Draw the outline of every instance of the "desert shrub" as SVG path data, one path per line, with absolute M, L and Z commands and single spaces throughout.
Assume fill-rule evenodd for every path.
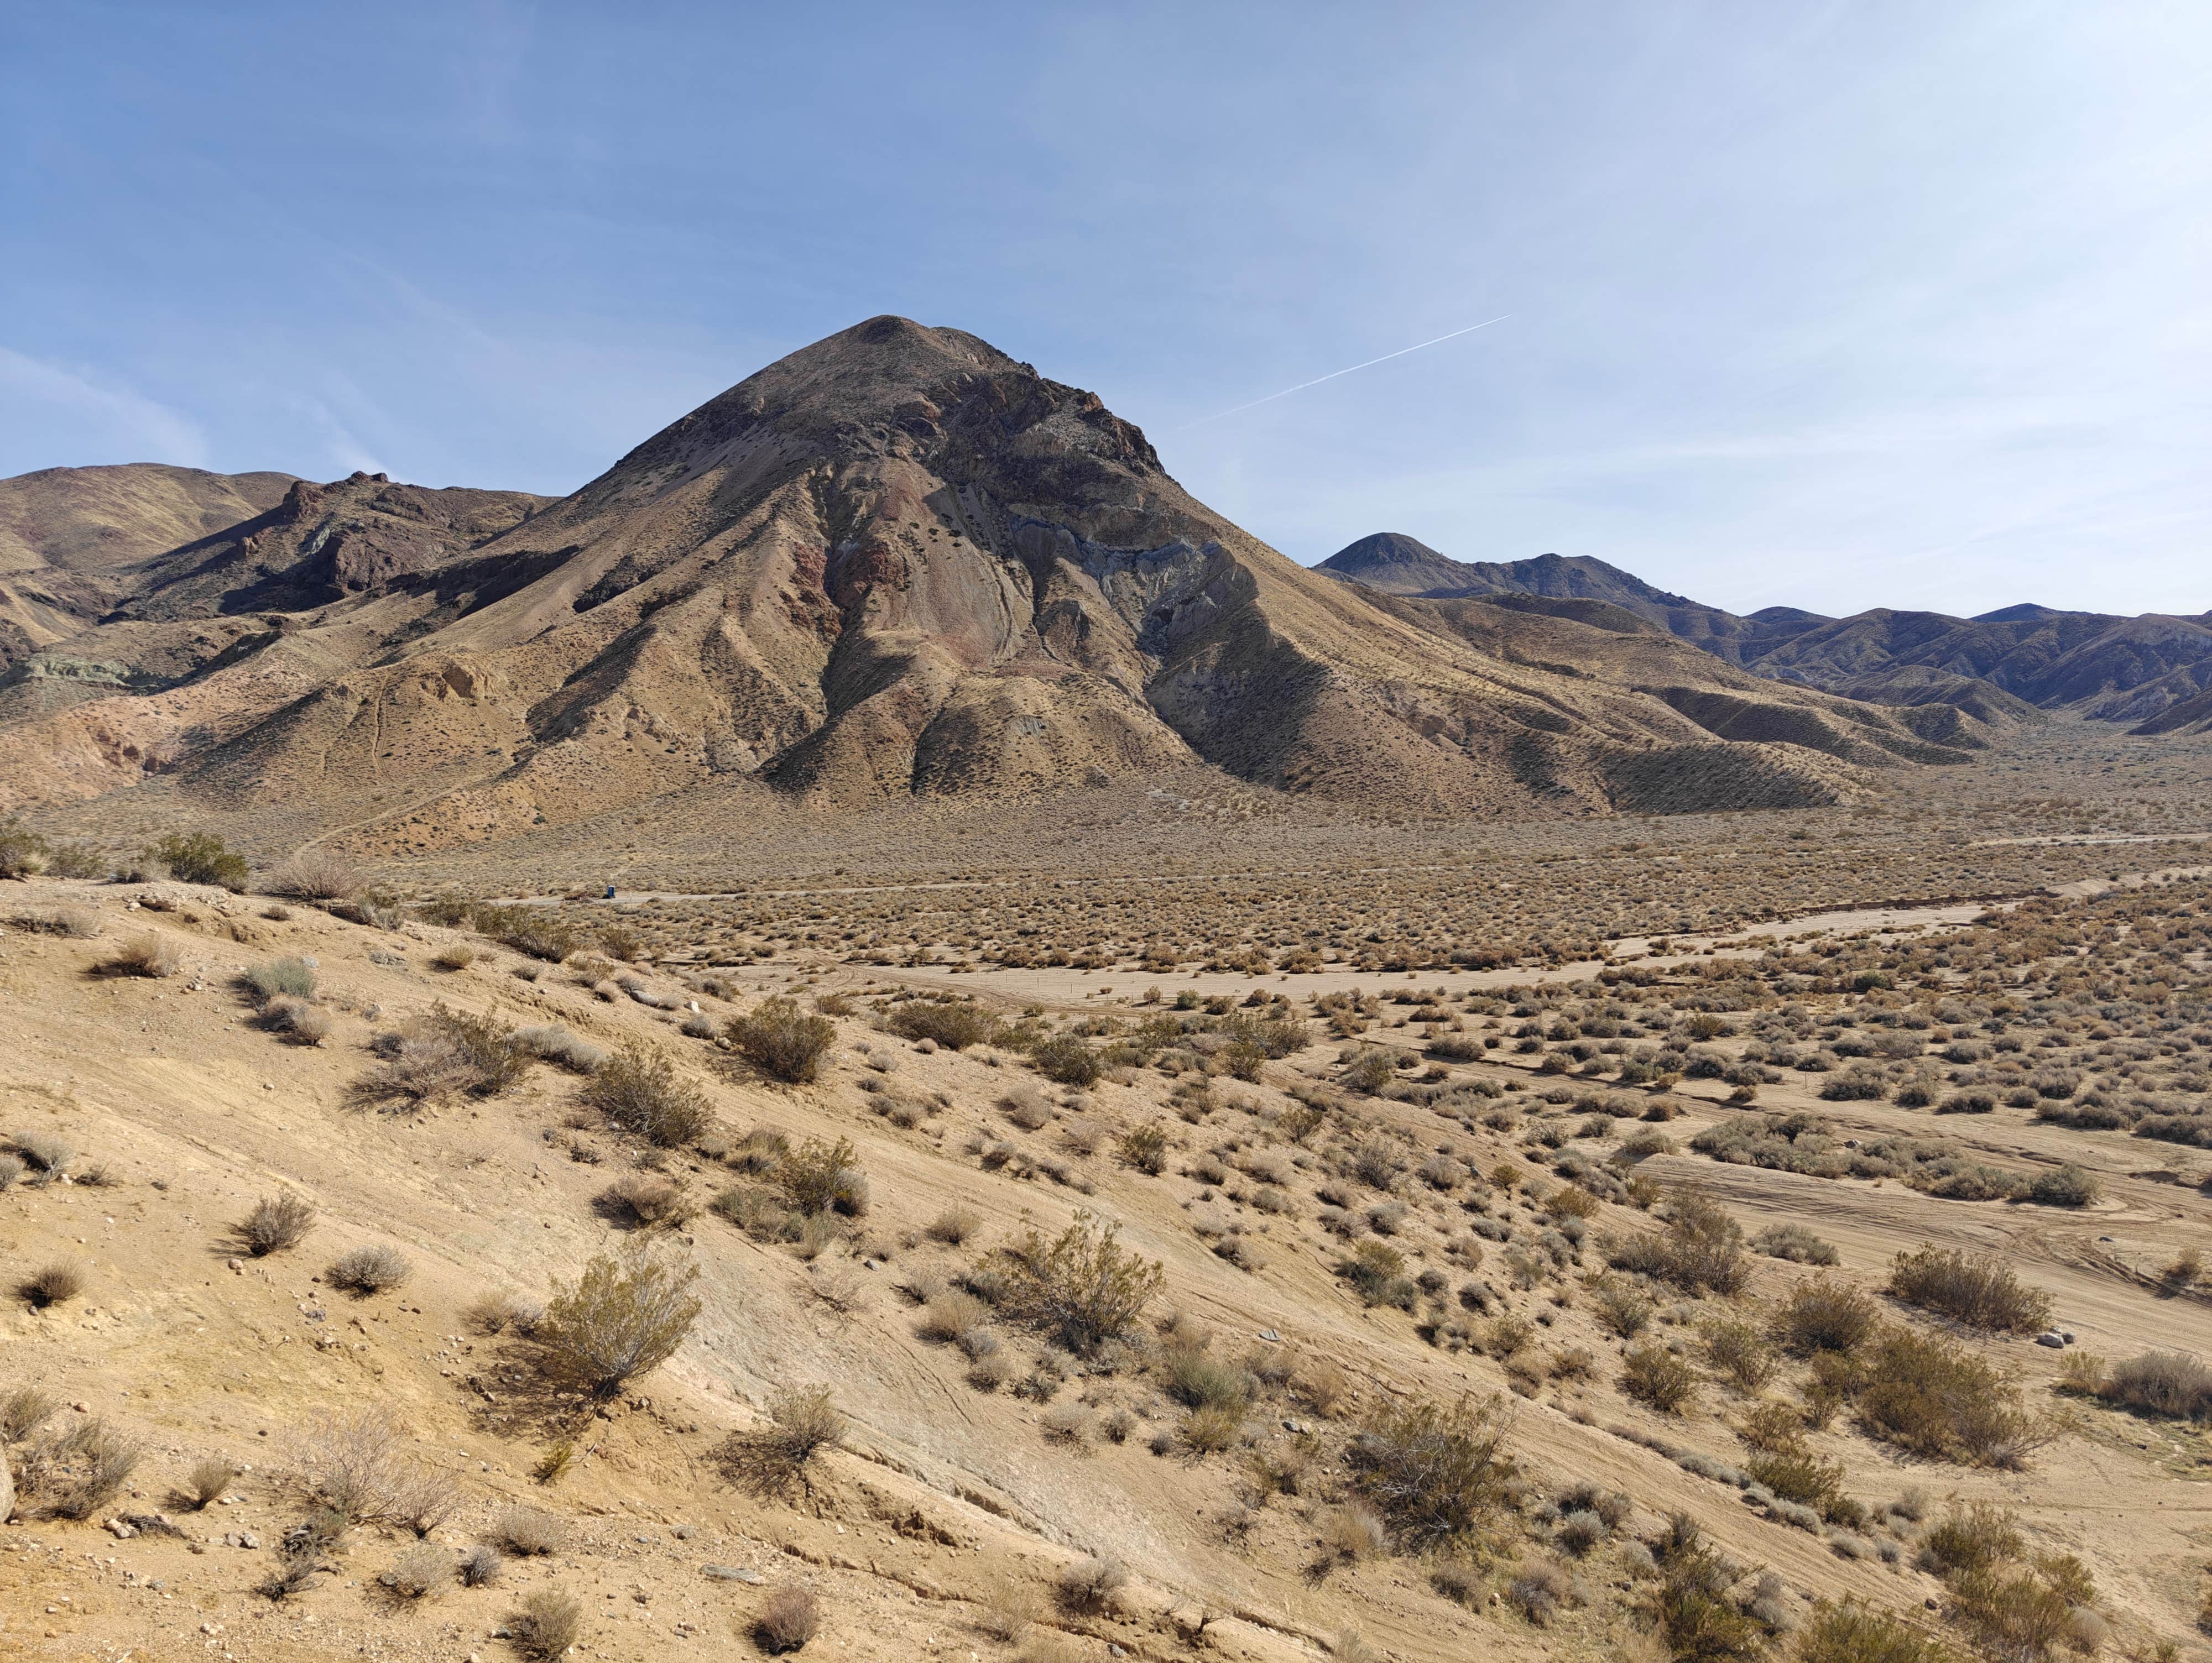
M 15 1387 L 0 1398 L 0 1445 L 20 1442 L 31 1436 L 59 1405 L 59 1400 L 42 1389 L 33 1387 Z
M 578 1599 L 544 1588 L 524 1596 L 520 1611 L 509 1619 L 507 1625 L 520 1648 L 540 1663 L 548 1663 L 566 1654 L 582 1636 L 583 1606 Z
M 583 947 L 584 938 L 548 906 L 477 904 L 469 909 L 470 919 L 477 932 L 526 956 L 556 964 Z
M 1012 1267 L 998 1307 L 1009 1317 L 1043 1330 L 1079 1356 L 1091 1356 L 1102 1344 L 1124 1337 L 1136 1324 L 1164 1280 L 1163 1266 L 1118 1246 L 1118 1223 L 1103 1223 L 1085 1211 L 1050 1244 L 1034 1230 L 1006 1253 Z
M 1073 1035 L 1057 1035 L 1039 1042 L 1030 1048 L 1030 1061 L 1046 1078 L 1063 1085 L 1087 1088 L 1096 1083 L 1104 1067 L 1097 1051 Z
M 1792 1354 L 1802 1356 L 1820 1352 L 1852 1353 L 1874 1332 L 1881 1320 L 1881 1308 L 1869 1296 L 1849 1284 L 1820 1278 L 1799 1283 L 1772 1320 L 1777 1338 Z
M 1955 1653 L 1922 1630 L 1893 1614 L 1872 1611 L 1849 1600 L 1838 1605 L 1825 1600 L 1816 1605 L 1798 1640 L 1796 1663 L 1957 1663 Z
M 465 1551 L 456 1563 L 456 1572 L 463 1585 L 469 1587 L 487 1587 L 498 1581 L 504 1569 L 504 1560 L 497 1548 L 489 1543 L 478 1543 Z
M 1182 1349 L 1170 1353 L 1164 1368 L 1165 1383 L 1171 1397 L 1189 1408 L 1231 1405 L 1243 1409 L 1256 1393 L 1258 1383 L 1249 1371 L 1195 1350 Z
M 259 1018 L 264 1027 L 287 1036 L 294 1043 L 313 1046 L 320 1046 L 335 1030 L 335 1022 L 328 1013 L 307 1004 L 305 1000 L 288 995 L 279 995 L 260 1006 Z
M 491 1096 L 511 1086 L 528 1066 L 528 1055 L 517 1042 L 514 1031 L 494 1018 L 455 1011 L 441 1003 L 404 1031 L 379 1036 L 375 1047 L 385 1060 L 349 1088 L 356 1100 L 368 1104 L 396 1102 L 416 1107 L 453 1096 Z
M 1055 1600 L 1066 1611 L 1081 1614 L 1095 1614 L 1107 1609 L 1127 1584 L 1127 1572 L 1119 1561 L 1105 1557 L 1094 1557 L 1065 1566 L 1054 1579 Z
M 357 1248 L 341 1256 L 325 1272 L 325 1280 L 332 1286 L 366 1297 L 401 1286 L 411 1277 L 411 1265 L 403 1253 L 386 1245 Z
M 737 1052 L 757 1068 L 775 1078 L 793 1084 L 815 1081 L 822 1058 L 835 1041 L 836 1026 L 828 1018 L 803 1011 L 794 1001 L 780 996 L 764 999 L 750 1012 L 731 1018 L 726 1034 Z
M 1751 1273 L 1740 1226 L 1717 1203 L 1693 1192 L 1678 1189 L 1668 1194 L 1667 1222 L 1662 1232 L 1624 1237 L 1611 1245 L 1610 1259 L 1615 1267 L 1652 1277 L 1689 1294 L 1733 1293 L 1741 1289 Z
M 1245 1414 L 1243 1405 L 1237 1404 L 1214 1404 L 1191 1410 L 1176 1433 L 1178 1442 L 1194 1457 L 1220 1453 L 1236 1446 L 1242 1435 Z
M 1651 1615 L 1673 1658 L 1709 1663 L 1756 1658 L 1767 1649 L 1765 1626 L 1729 1596 L 1740 1571 L 1703 1542 L 1698 1528 L 1685 1514 L 1674 1514 L 1667 1534 L 1650 1547 L 1660 1574 L 1648 1597 Z
M 1130 1129 L 1117 1140 L 1116 1153 L 1124 1163 L 1150 1175 L 1158 1176 L 1165 1168 L 1169 1145 L 1168 1133 L 1163 1123 L 1155 1120 Z
M 1532 1625 L 1547 1627 L 1561 1610 L 1574 1602 L 1573 1578 L 1563 1567 L 1548 1560 L 1524 1562 L 1508 1578 L 1505 1593 L 1507 1599 Z
M 857 1150 L 849 1140 L 840 1138 L 832 1144 L 812 1138 L 785 1155 L 774 1169 L 774 1180 L 799 1214 L 810 1217 L 834 1212 L 853 1217 L 865 1216 L 870 1202 L 867 1181 L 860 1166 Z
M 195 1463 L 178 1488 L 178 1495 L 183 1505 L 194 1511 L 204 1510 L 222 1495 L 239 1471 L 232 1462 L 218 1459 L 209 1459 Z
M 1383 1242 L 1371 1240 L 1360 1242 L 1353 1253 L 1336 1261 L 1335 1274 L 1351 1283 L 1366 1305 L 1372 1307 L 1391 1302 L 1391 1291 L 1396 1284 L 1407 1282 L 1404 1254 Z
M 450 944 L 433 956 L 431 962 L 434 968 L 448 972 L 459 972 L 469 968 L 477 962 L 477 951 L 465 944 Z
M 1979 1502 L 1968 1506 L 1954 1506 L 1943 1519 L 1931 1526 L 1922 1539 L 1918 1558 L 1923 1568 L 1947 1577 L 2017 1558 L 2024 1545 L 2008 1513 L 1991 1503 Z
M 912 999 L 896 1005 L 886 1020 L 891 1031 L 911 1041 L 928 1040 L 956 1050 L 991 1041 L 999 1026 L 989 1012 L 974 1004 Z
M 423 1599 L 441 1590 L 453 1579 L 455 1568 L 452 1556 L 445 1550 L 428 1542 L 419 1542 L 406 1549 L 377 1581 L 403 1599 Z
M 160 979 L 175 974 L 182 963 L 173 946 L 161 938 L 147 934 L 125 943 L 97 968 L 103 974 Z
M 1656 1309 L 1653 1301 L 1631 1280 L 1609 1276 L 1601 1278 L 1593 1288 L 1595 1310 L 1601 1325 L 1618 1337 L 1626 1340 L 1635 1338 L 1648 1325 Z
M 1379 1514 L 1364 1500 L 1354 1497 L 1341 1504 L 1323 1509 L 1314 1517 L 1324 1555 L 1354 1563 L 1381 1557 L 1389 1550 L 1388 1526 Z
M 0 1151 L 0 1193 L 4 1193 L 21 1179 L 27 1169 L 27 1163 L 13 1152 Z
M 628 1380 L 658 1367 L 677 1350 L 703 1306 L 690 1289 L 698 1275 L 696 1266 L 682 1266 L 641 1253 L 620 1259 L 600 1254 L 589 1262 L 574 1286 L 557 1290 L 532 1336 L 542 1374 L 557 1384 L 601 1399 L 613 1396 Z
M 2011 1270 L 1990 1258 L 1971 1258 L 1961 1250 L 1941 1251 L 1931 1247 L 1915 1253 L 1899 1253 L 1893 1263 L 1887 1291 L 1897 1299 L 1973 1326 L 1998 1332 L 2034 1332 L 2046 1326 L 2051 1318 L 2051 1296 L 2021 1285 Z
M 666 1057 L 631 1047 L 599 1066 L 581 1088 L 580 1100 L 618 1128 L 642 1137 L 659 1147 L 680 1147 L 692 1142 L 712 1125 L 712 1111 L 702 1091 L 680 1078 Z
M 82 1266 L 70 1261 L 54 1261 L 33 1272 L 21 1284 L 20 1293 L 33 1305 L 42 1308 L 66 1302 L 80 1296 L 86 1284 Z
M 924 1227 L 924 1234 L 931 1239 L 949 1246 L 960 1247 L 975 1235 L 981 1227 L 981 1220 L 979 1215 L 963 1207 L 952 1207 L 940 1212 Z
M 315 1221 L 318 1212 L 312 1204 L 289 1193 L 263 1198 L 246 1217 L 233 1228 L 237 1241 L 252 1256 L 260 1257 L 294 1247 L 307 1237 Z
M 362 889 L 363 879 L 351 864 L 333 852 L 309 847 L 299 850 L 264 877 L 263 892 L 296 900 L 316 901 L 351 899 Z
M 1676 1413 L 1695 1392 L 1697 1374 L 1687 1363 L 1660 1345 L 1644 1345 L 1627 1352 L 1619 1382 L 1621 1391 L 1662 1413 Z
M 336 1521 L 335 1533 L 355 1523 L 405 1525 L 422 1533 L 449 1513 L 456 1497 L 450 1481 L 409 1460 L 403 1452 L 403 1436 L 396 1423 L 379 1411 L 319 1415 L 292 1437 L 290 1454 L 298 1487 L 310 1502 Z
M 799 1651 L 818 1633 L 821 1622 L 818 1604 L 813 1593 L 800 1588 L 785 1586 L 770 1593 L 751 1623 L 751 1635 L 761 1650 L 773 1656 Z
M 18 930 L 75 939 L 94 939 L 100 935 L 104 924 L 99 913 L 90 907 L 64 905 L 14 914 L 5 921 Z
M 38 875 L 46 870 L 51 849 L 46 839 L 25 827 L 16 816 L 0 821 L 0 879 L 15 879 Z
M 623 1174 L 601 1192 L 596 1202 L 603 1214 L 617 1223 L 629 1222 L 640 1226 L 679 1223 L 690 1215 L 684 1187 L 655 1173 L 638 1172 Z
M 516 1507 L 505 1509 L 495 1517 L 489 1533 L 493 1542 L 518 1557 L 544 1557 L 558 1551 L 567 1541 L 567 1526 L 558 1516 L 535 1508 Z
M 542 1307 L 519 1299 L 510 1293 L 485 1294 L 470 1303 L 464 1314 L 467 1326 L 480 1334 L 491 1337 L 511 1330 L 524 1333 L 531 1332 L 543 1315 Z
M 1759 1253 L 1784 1260 L 1817 1265 L 1833 1265 L 1838 1262 L 1836 1247 L 1804 1226 L 1788 1223 L 1768 1227 L 1752 1238 L 1751 1246 Z
M 1863 1427 L 1872 1435 L 1916 1454 L 1976 1465 L 2016 1468 L 2041 1437 L 2033 1421 L 2019 1405 L 2017 1391 L 1996 1367 L 1953 1341 L 1896 1326 L 1881 1334 L 1868 1356 L 1851 1400 Z
M 185 883 L 215 885 L 239 893 L 246 888 L 249 866 L 244 856 L 228 849 L 220 837 L 208 832 L 169 834 L 149 848 L 149 857 L 164 865 L 175 878 Z
M 1772 1350 L 1759 1326 L 1736 1317 L 1716 1319 L 1706 1325 L 1701 1335 L 1707 1362 L 1732 1385 L 1743 1393 L 1757 1392 L 1771 1377 L 1777 1363 Z
M 607 1053 L 603 1048 L 581 1039 L 560 1024 L 526 1026 L 515 1031 L 513 1042 L 521 1052 L 581 1076 L 592 1074 L 607 1062 Z
M 2074 1209 L 2092 1205 L 2102 1194 L 2100 1181 L 2077 1166 L 2069 1163 L 2052 1172 L 2038 1173 L 2029 1182 L 2024 1199 L 2033 1204 Z
M 1959 1573 L 1949 1582 L 1954 1617 L 1989 1655 L 2016 1663 L 2040 1663 L 2066 1648 L 2087 1653 L 2096 1649 L 2102 1624 L 2081 1607 L 2094 1593 L 2078 1560 L 2061 1555 L 2039 1559 L 2032 1569 L 1992 1564 Z
M 1449 1404 L 1419 1396 L 1379 1405 L 1346 1448 L 1346 1457 L 1356 1490 L 1381 1512 L 1396 1540 L 1413 1551 L 1425 1551 L 1472 1534 L 1501 1505 L 1515 1468 L 1504 1446 L 1510 1419 L 1500 1399 L 1463 1396 Z
M 120 1492 L 143 1457 L 143 1448 L 95 1415 L 34 1439 L 21 1454 L 17 1475 L 18 1507 L 27 1515 L 32 1511 L 80 1521 L 95 1514 Z
M 14 1134 L 10 1139 L 15 1150 L 29 1162 L 44 1180 L 50 1180 L 59 1176 L 77 1154 L 75 1147 L 60 1135 L 48 1132 L 24 1131 Z
M 762 1495 L 778 1493 L 802 1476 L 809 1461 L 823 1448 L 837 1447 L 843 1434 L 844 1418 L 835 1405 L 831 1391 L 827 1386 L 778 1392 L 770 1399 L 769 1425 L 730 1434 L 714 1449 L 712 1458 L 727 1478 Z
M 1753 1451 L 1744 1461 L 1744 1469 L 1750 1477 L 1780 1499 L 1826 1511 L 1841 1497 L 1844 1470 L 1840 1463 L 1826 1460 L 1801 1446 Z
M 2203 1423 L 2212 1420 L 2212 1369 L 2197 1358 L 2176 1353 L 2153 1351 L 2121 1362 L 2110 1369 L 2097 1389 L 2106 1401 L 2159 1416 Z

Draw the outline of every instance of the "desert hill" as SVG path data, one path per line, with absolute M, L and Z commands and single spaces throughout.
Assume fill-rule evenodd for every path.
M 1653 629 L 1630 644 L 1621 622 L 1681 601 L 1633 582 L 1586 582 L 1589 562 L 1528 562 L 1554 605 L 1468 613 L 1401 601 L 1301 567 L 1188 496 L 1135 427 L 972 336 L 881 317 L 793 353 L 657 434 L 580 491 L 550 504 L 518 493 L 424 490 L 360 476 L 326 487 L 261 476 L 251 516 L 108 565 L 104 610 L 27 655 L 0 700 L 14 741 L 0 769 L 0 806 L 97 801 L 157 778 L 189 803 L 284 814 L 372 853 L 406 853 L 515 837 L 670 792 L 709 786 L 760 805 L 853 809 L 918 798 L 989 799 L 1208 767 L 1249 783 L 1394 811 L 1540 817 L 1621 809 L 1775 807 L 1834 801 L 1855 791 L 1856 766 L 1964 761 L 1987 737 L 1990 717 L 1938 701 L 1906 713 L 1748 676 Z M 39 475 L 41 501 L 66 495 L 67 482 Z
M 2212 686 L 2212 616 L 2122 617 L 2018 604 L 1968 618 L 1878 607 L 1840 620 L 1784 606 L 1740 616 L 1662 591 L 1598 559 L 1549 555 L 1513 562 L 1461 562 L 1402 533 L 1384 532 L 1358 539 L 1316 568 L 1391 594 L 1432 599 L 1514 597 L 1601 601 L 1632 613 L 1763 677 L 1796 682 L 1862 700 L 1887 703 L 1949 702 L 1984 720 L 2020 718 L 2020 705 L 2072 709 L 2100 720 L 2145 723 Z

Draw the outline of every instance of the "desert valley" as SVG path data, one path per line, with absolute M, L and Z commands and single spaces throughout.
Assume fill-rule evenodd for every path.
M 1840 1663 L 2206 1656 L 2212 1586 L 2212 615 L 1725 612 L 1584 556 L 1468 562 L 1386 531 L 1302 567 L 1184 492 L 1136 426 L 970 334 L 879 316 L 774 363 L 649 438 L 569 496 L 131 464 L 0 479 L 1 1659 L 1763 1659 Z

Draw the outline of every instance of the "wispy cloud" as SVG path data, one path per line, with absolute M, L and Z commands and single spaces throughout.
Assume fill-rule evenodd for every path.
M 42 405 L 50 421 L 56 412 L 67 412 L 70 428 L 86 431 L 90 459 L 105 460 L 123 457 L 191 466 L 204 466 L 210 451 L 205 431 L 190 417 L 103 373 L 72 368 L 0 346 L 0 389 L 14 405 L 9 422 L 27 428 L 40 423 Z

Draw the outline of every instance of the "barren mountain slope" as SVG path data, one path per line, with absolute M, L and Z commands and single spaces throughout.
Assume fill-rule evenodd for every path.
M 300 488 L 270 517 L 155 561 L 118 629 L 191 629 L 204 651 L 220 617 L 254 609 L 253 637 L 219 644 L 189 684 L 79 705 L 22 732 L 0 796 L 17 802 L 94 797 L 143 777 L 149 758 L 210 806 L 308 810 L 363 848 L 399 852 L 499 837 L 707 781 L 838 809 L 935 795 L 1000 796 L 1137 776 L 1200 760 L 1249 781 L 1384 809 L 1496 815 L 1583 813 L 1626 806 L 1743 807 L 1832 800 L 1849 778 L 1783 734 L 1719 734 L 1668 701 L 1614 685 L 1571 660 L 1606 632 L 1559 627 L 1560 663 L 1539 662 L 1297 567 L 1191 499 L 1164 472 L 1148 442 L 1090 394 L 1049 381 L 971 336 L 884 317 L 814 344 L 749 379 L 642 445 L 599 479 L 474 549 L 459 546 L 528 501 L 482 495 L 441 520 L 428 494 L 362 483 Z M 1733 690 L 1735 679 L 1683 654 L 1669 684 Z M 323 491 L 367 495 L 342 520 L 319 501 Z M 1884 762 L 1911 746 L 1863 747 L 1854 760 Z
M 69 637 L 105 610 L 127 586 L 118 574 L 137 561 L 251 518 L 277 502 L 293 481 L 289 475 L 266 473 L 227 476 L 163 464 L 143 464 L 94 468 L 51 469 L 0 481 L 0 671 L 37 646 Z

